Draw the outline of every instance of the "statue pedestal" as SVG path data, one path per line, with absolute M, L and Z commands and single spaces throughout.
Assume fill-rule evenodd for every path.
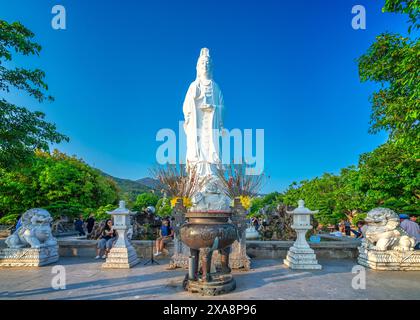
M 189 280 L 187 274 L 183 282 L 183 286 L 185 290 L 192 293 L 196 293 L 200 294 L 204 296 L 214 296 L 228 293 L 236 289 L 236 282 L 234 278 L 233 278 L 231 274 L 227 274 L 221 275 L 214 274 L 211 282 L 207 282 L 200 280 Z
M 399 271 L 416 271 L 420 270 L 420 250 L 404 251 L 391 250 L 383 251 L 379 251 L 371 250 L 361 246 L 357 249 L 359 250 L 358 263 L 363 266 L 376 270 Z
M 314 250 L 309 247 L 305 248 L 297 248 L 293 246 L 288 251 L 286 259 L 284 259 L 284 264 L 288 266 L 288 267 L 292 269 L 303 270 L 319 270 L 323 268 L 319 265 L 315 255 Z
M 130 245 L 129 247 L 115 247 L 111 249 L 105 262 L 102 266 L 102 268 L 106 268 L 125 269 L 130 268 L 139 263 L 139 258 L 138 260 L 137 254 L 134 248 Z
M 59 258 L 58 251 L 58 245 L 52 245 L 39 248 L 7 248 L 0 250 L 0 267 L 38 267 L 43 266 L 57 262 Z

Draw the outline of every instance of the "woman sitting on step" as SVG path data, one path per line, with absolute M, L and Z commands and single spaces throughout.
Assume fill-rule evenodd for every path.
M 115 229 L 113 227 L 113 223 L 111 219 L 108 219 L 105 224 L 105 226 L 102 232 L 101 237 L 99 240 L 97 248 L 97 255 L 94 259 L 99 259 L 101 256 L 101 252 L 105 251 L 103 255 L 102 256 L 103 259 L 106 259 L 108 254 L 117 238 L 117 233 Z
M 164 248 L 165 244 L 173 240 L 174 232 L 174 230 L 170 227 L 170 223 L 169 219 L 165 219 L 162 221 L 162 225 L 161 227 L 159 236 L 156 240 L 156 251 L 155 256 L 161 255 Z

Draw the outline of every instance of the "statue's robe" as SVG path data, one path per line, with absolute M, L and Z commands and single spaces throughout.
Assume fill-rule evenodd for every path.
M 218 85 L 211 79 L 212 91 L 207 91 L 213 94 L 205 94 L 205 89 L 210 87 L 203 85 L 198 78 L 190 85 L 185 98 L 183 106 L 183 111 L 185 119 L 184 128 L 186 134 L 187 146 L 187 154 L 186 158 L 187 168 L 197 165 L 197 173 L 201 176 L 210 174 L 214 174 L 215 166 L 220 164 L 219 147 L 220 130 L 223 128 L 223 119 L 222 114 L 224 106 L 222 93 Z M 211 104 L 215 106 L 211 112 L 203 112 L 199 107 L 204 104 Z

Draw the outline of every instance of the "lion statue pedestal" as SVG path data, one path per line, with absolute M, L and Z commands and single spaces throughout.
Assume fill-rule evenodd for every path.
M 385 208 L 375 208 L 368 213 L 365 221 L 367 225 L 363 231 L 364 238 L 360 247 L 358 248 L 359 252 L 358 263 L 369 268 L 379 270 L 393 270 L 397 271 L 410 270 L 420 270 L 420 251 L 414 249 L 416 241 L 405 232 L 400 226 L 400 220 L 398 215 L 392 210 Z
M 38 267 L 57 262 L 59 258 L 58 253 L 58 247 L 57 240 L 52 236 L 51 229 L 51 223 L 52 219 L 50 214 L 46 210 L 37 208 L 26 211 L 22 216 L 22 225 L 11 235 L 5 240 L 8 248 L 0 250 L 0 267 Z

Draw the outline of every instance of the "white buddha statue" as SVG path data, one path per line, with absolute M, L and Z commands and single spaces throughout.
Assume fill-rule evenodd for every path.
M 216 175 L 217 169 L 221 164 L 219 145 L 219 139 L 223 129 L 223 120 L 222 113 L 224 106 L 222 93 L 219 87 L 213 79 L 212 69 L 212 63 L 208 48 L 202 48 L 200 54 L 196 67 L 197 71 L 197 77 L 190 85 L 183 104 L 183 111 L 185 119 L 184 128 L 187 140 L 187 153 L 186 160 L 188 172 L 194 166 L 200 178 L 206 178 L 208 182 L 205 187 L 193 200 L 199 209 L 222 210 L 229 208 L 229 203 L 225 196 L 222 195 L 218 189 L 218 179 Z

